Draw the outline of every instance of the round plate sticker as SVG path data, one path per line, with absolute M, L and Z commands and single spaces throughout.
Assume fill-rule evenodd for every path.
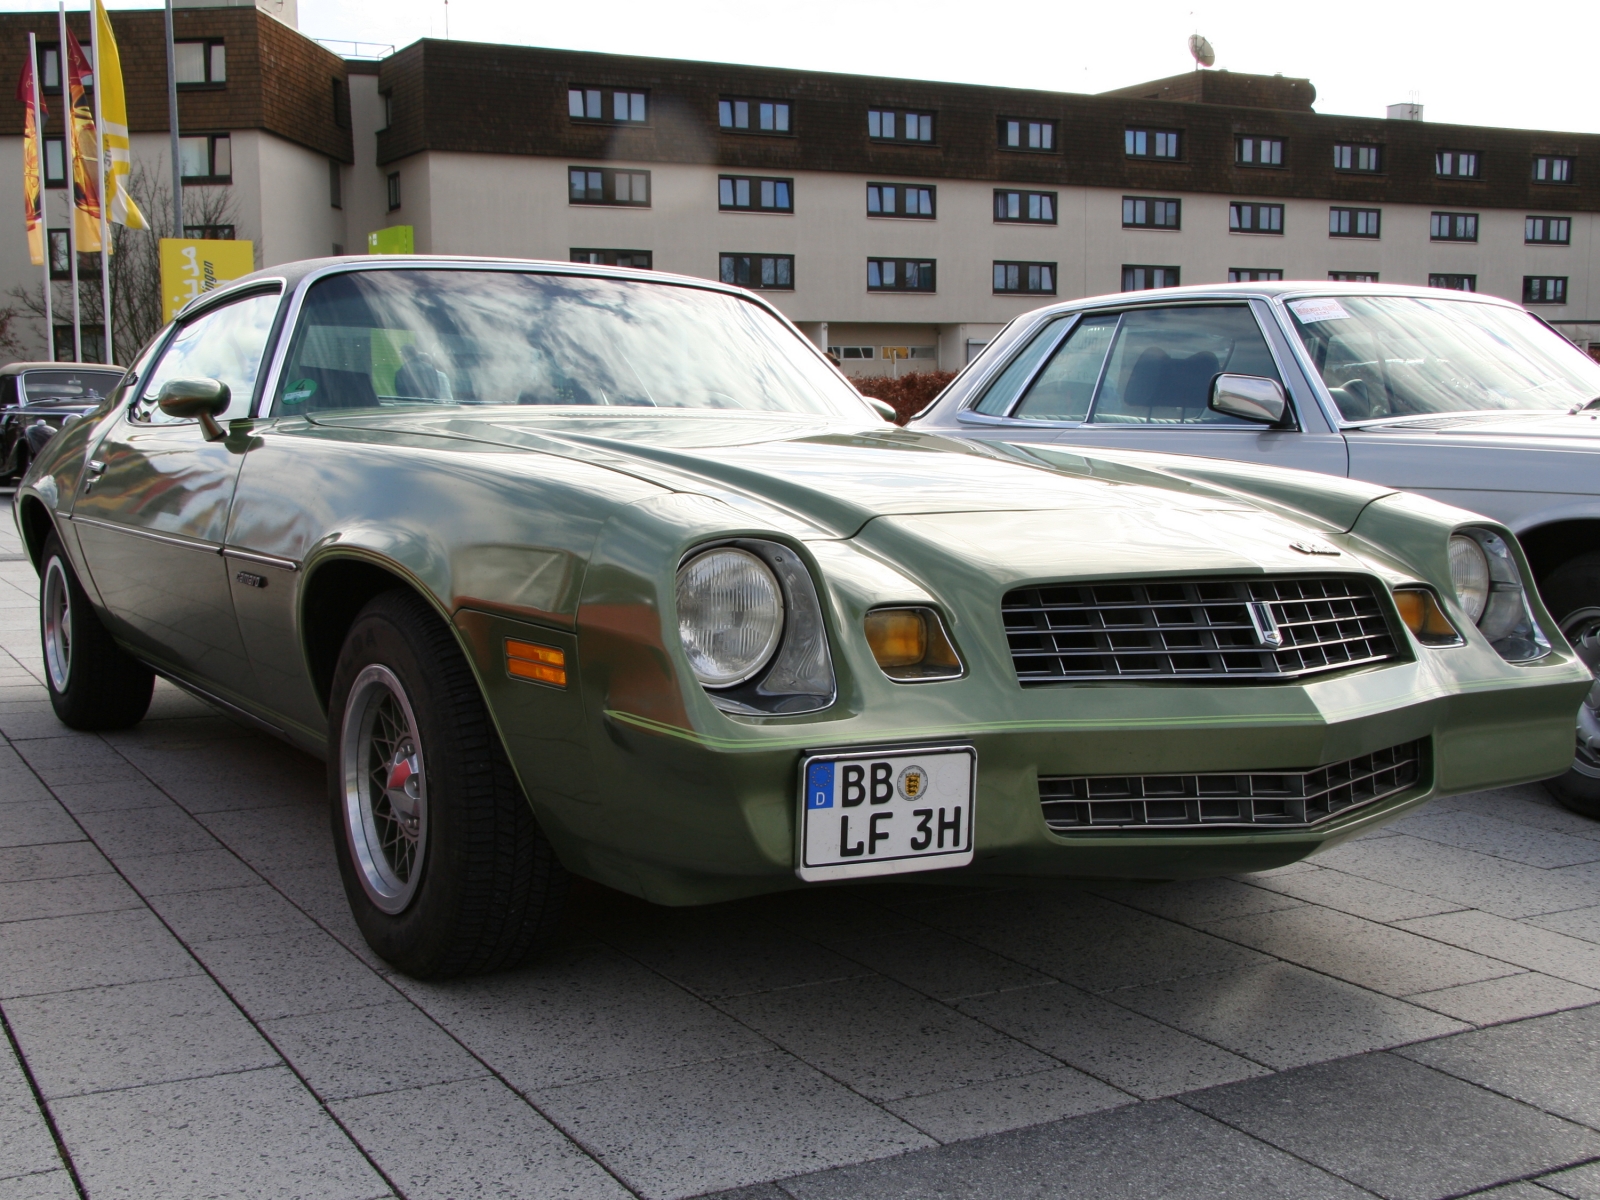
M 926 771 L 919 765 L 909 765 L 900 772 L 896 783 L 900 794 L 906 800 L 917 800 L 927 791 L 928 779 Z

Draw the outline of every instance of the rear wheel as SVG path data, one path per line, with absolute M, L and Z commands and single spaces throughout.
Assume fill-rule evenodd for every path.
M 1591 553 L 1575 558 L 1551 574 L 1540 590 L 1547 608 L 1555 615 L 1565 636 L 1592 671 L 1600 672 L 1600 554 Z M 1578 710 L 1575 760 L 1565 774 L 1545 782 L 1548 791 L 1565 806 L 1584 815 L 1600 818 L 1600 679 Z
M 40 598 L 41 634 L 47 689 L 56 716 L 71 728 L 87 731 L 126 729 L 142 720 L 150 704 L 155 674 L 118 646 L 95 613 L 68 560 L 58 536 L 52 533 L 44 545 Z
M 437 978 L 509 968 L 524 962 L 548 939 L 558 922 L 570 881 L 537 823 L 507 760 L 472 672 L 448 628 L 418 596 L 398 590 L 377 597 L 356 617 L 341 654 L 331 689 L 329 777 L 334 837 L 345 888 L 355 918 L 372 949 L 402 971 L 419 978 Z

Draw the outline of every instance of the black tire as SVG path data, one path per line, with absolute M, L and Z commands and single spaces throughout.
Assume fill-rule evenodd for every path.
M 1551 574 L 1540 588 L 1541 598 L 1569 640 L 1592 669 L 1600 668 L 1600 553 L 1589 553 L 1570 560 Z M 1595 744 L 1594 735 L 1600 732 L 1600 683 L 1596 684 L 1578 714 L 1578 742 L 1573 766 L 1560 776 L 1545 782 L 1546 788 L 1557 800 L 1571 810 L 1590 817 L 1600 818 L 1600 745 Z
M 45 543 L 41 561 L 40 619 L 47 688 L 55 715 L 70 728 L 83 731 L 107 731 L 129 728 L 142 720 L 150 706 L 155 673 L 128 655 L 113 639 L 93 609 L 56 534 L 52 533 Z
M 450 631 L 432 609 L 411 592 L 398 590 L 379 595 L 360 612 L 347 635 L 334 675 L 329 702 L 329 776 L 333 831 L 341 874 L 354 917 L 373 951 L 402 971 L 421 980 L 508 969 L 523 963 L 547 941 L 558 925 L 571 880 L 537 823 L 508 761 L 470 667 Z

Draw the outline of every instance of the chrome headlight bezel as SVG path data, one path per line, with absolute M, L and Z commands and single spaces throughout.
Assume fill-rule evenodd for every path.
M 1479 630 L 1501 657 L 1510 662 L 1529 662 L 1551 653 L 1551 644 L 1535 618 L 1528 596 L 1528 587 L 1517 558 L 1505 536 L 1495 530 L 1477 526 L 1467 526 L 1455 530 L 1450 537 L 1453 544 L 1459 539 L 1471 542 L 1480 552 L 1487 567 L 1488 587 L 1481 609 L 1474 622 Z M 1458 592 L 1457 600 L 1466 615 L 1471 616 L 1471 609 Z M 1452 588 L 1456 582 L 1452 571 Z
M 722 711 L 740 715 L 769 716 L 809 713 L 832 706 L 838 693 L 827 631 L 818 594 L 809 566 L 793 547 L 775 541 L 753 538 L 731 538 L 695 545 L 680 558 L 675 581 L 685 568 L 706 554 L 729 548 L 757 558 L 781 591 L 783 616 L 782 628 L 774 647 L 763 661 L 737 681 L 722 683 L 695 676 L 711 702 Z M 680 614 L 679 636 L 681 645 L 683 634 Z

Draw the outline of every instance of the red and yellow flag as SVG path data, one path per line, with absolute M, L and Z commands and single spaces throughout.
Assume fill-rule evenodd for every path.
M 25 122 L 23 145 L 23 181 L 27 230 L 31 261 L 35 265 L 42 265 L 45 260 L 44 236 L 41 201 L 41 145 L 39 137 L 40 124 L 43 114 L 35 112 L 34 64 L 31 57 L 25 62 L 16 97 L 24 104 Z
M 70 136 L 75 216 L 74 227 L 76 250 L 83 253 L 98 252 L 102 246 L 100 233 L 101 203 L 99 142 L 93 115 L 92 101 L 86 96 L 85 79 L 92 83 L 93 71 L 76 37 L 68 30 L 67 80 L 70 98 Z

